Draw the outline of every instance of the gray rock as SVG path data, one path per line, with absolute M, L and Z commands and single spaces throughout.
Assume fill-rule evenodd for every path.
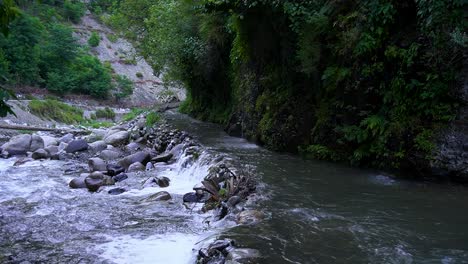
M 133 142 L 130 143 L 125 146 L 125 149 L 130 152 L 134 152 L 135 151 L 144 149 L 145 146 L 141 144 Z
M 127 169 L 130 165 L 136 162 L 139 162 L 145 165 L 149 162 L 151 158 L 149 153 L 141 151 L 134 154 L 128 156 L 119 161 L 118 164 L 119 165 Z
M 230 207 L 234 207 L 236 205 L 240 202 L 241 202 L 241 198 L 238 196 L 233 196 L 229 198 L 227 202 L 227 203 Z
M 70 143 L 74 138 L 73 134 L 68 133 L 68 134 L 65 135 L 61 137 L 58 141 L 61 142 L 66 143 Z
M 128 178 L 128 175 L 124 173 L 120 173 L 120 174 L 113 176 L 114 181 L 116 182 L 120 182 Z
M 261 212 L 256 210 L 245 210 L 247 211 L 240 212 L 237 216 L 237 223 L 242 224 L 248 225 L 249 224 L 255 224 L 259 222 L 264 219 L 265 215 Z
M 186 193 L 183 197 L 183 202 L 192 203 L 198 203 L 200 200 L 200 196 L 198 195 L 194 192 L 189 192 L 191 193 Z
M 4 151 L 8 152 L 9 157 L 10 156 L 19 155 L 26 155 L 29 150 L 30 150 L 31 142 L 31 135 L 25 134 L 24 134 L 12 137 L 9 141 L 2 145 L 1 149 Z
M 89 175 L 89 176 L 85 178 L 85 184 L 89 191 L 96 192 L 101 186 L 108 185 L 112 185 L 116 182 L 109 176 L 107 176 L 100 172 L 94 172 Z
M 58 140 L 56 138 L 49 136 L 43 135 L 45 136 L 41 136 L 44 143 L 44 147 L 47 148 L 49 146 L 58 146 Z
M 49 155 L 47 151 L 43 149 L 39 149 L 33 152 L 31 157 L 36 160 L 39 159 L 45 159 L 49 157 Z
M 146 171 L 149 171 L 154 169 L 154 165 L 150 162 L 149 161 L 146 165 Z
M 107 144 L 104 141 L 100 140 L 98 141 L 96 141 L 89 144 L 90 149 L 95 152 L 97 152 L 105 150 L 107 148 Z
M 108 194 L 113 195 L 118 195 L 125 192 L 127 190 L 123 188 L 118 187 L 120 188 L 115 188 L 108 191 Z
M 166 201 L 172 199 L 171 195 L 167 192 L 166 191 L 162 191 L 151 195 L 147 198 L 144 199 L 145 202 L 162 201 Z
M 119 174 L 125 171 L 125 168 L 119 165 L 113 164 L 108 164 L 107 167 L 107 174 L 111 176 L 114 176 Z
M 173 154 L 172 153 L 169 153 L 165 154 L 159 155 L 151 159 L 151 161 L 156 162 L 168 162 L 173 156 Z
M 145 170 L 145 166 L 141 163 L 140 162 L 136 162 L 134 163 L 129 166 L 127 171 L 130 172 L 144 171 Z
M 165 188 L 163 187 L 168 187 L 170 182 L 170 179 L 166 177 L 157 177 L 156 180 L 156 182 L 160 187 Z
M 45 150 L 48 152 L 49 156 L 53 156 L 57 154 L 58 154 L 59 150 L 58 146 L 52 145 L 50 145 L 46 147 L 45 146 Z
M 111 134 L 104 139 L 104 141 L 108 144 L 115 146 L 124 145 L 128 142 L 129 138 L 129 133 L 126 131 L 121 131 Z
M 88 160 L 88 164 L 89 170 L 90 172 L 99 171 L 107 171 L 107 164 L 102 159 L 98 158 L 91 158 Z
M 32 135 L 31 138 L 31 142 L 30 151 L 34 152 L 35 151 L 39 149 L 44 149 L 44 143 L 43 138 L 37 135 Z
M 88 149 L 88 143 L 83 139 L 79 139 L 71 141 L 65 149 L 66 152 L 69 153 L 73 153 L 81 151 L 84 151 Z
M 58 146 L 59 152 L 62 151 L 66 150 L 65 149 L 68 145 L 68 143 L 60 142 Z
M 119 158 L 120 157 L 120 153 L 116 151 L 112 150 L 105 149 L 107 150 L 103 150 L 98 156 L 104 160 L 108 160 L 107 161 L 111 160 L 115 160 Z
M 87 188 L 86 184 L 85 183 L 85 179 L 81 177 L 80 178 L 76 178 L 72 179 L 69 183 L 69 187 L 73 189 L 82 188 Z

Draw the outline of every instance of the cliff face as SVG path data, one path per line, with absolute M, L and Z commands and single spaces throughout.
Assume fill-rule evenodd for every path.
M 454 121 L 451 122 L 446 129 L 442 130 L 440 136 L 437 140 L 437 147 L 435 151 L 435 156 L 434 160 L 431 164 L 432 171 L 436 176 L 449 177 L 462 181 L 468 181 L 468 68 L 468 64 L 465 57 L 465 64 L 463 74 L 464 78 L 460 85 L 459 94 L 461 101 L 461 106 L 458 114 Z

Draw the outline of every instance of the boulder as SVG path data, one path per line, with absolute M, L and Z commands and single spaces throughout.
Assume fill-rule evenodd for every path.
M 85 178 L 85 184 L 89 191 L 96 192 L 101 186 L 108 185 L 112 185 L 116 182 L 109 176 L 107 176 L 100 172 L 94 172 L 89 175 L 89 176 Z
M 128 178 L 128 175 L 124 173 L 120 173 L 120 174 L 113 176 L 113 180 L 116 182 L 120 182 Z
M 49 146 L 58 146 L 58 140 L 56 138 L 49 136 L 43 135 L 45 136 L 41 136 L 42 139 L 44 143 L 44 147 L 47 148 Z
M 45 150 L 48 152 L 49 156 L 54 156 L 58 154 L 59 150 L 58 146 L 52 145 L 48 145 L 50 146 L 45 147 Z
M 151 158 L 149 153 L 141 151 L 134 154 L 128 156 L 119 161 L 118 164 L 119 165 L 125 168 L 127 168 L 132 164 L 136 162 L 140 162 L 141 164 L 145 165 L 149 162 Z
M 87 188 L 86 184 L 85 183 L 85 179 L 81 177 L 80 178 L 76 178 L 72 179 L 69 183 L 69 187 L 73 189 L 82 188 Z
M 32 135 L 31 138 L 31 142 L 30 151 L 34 152 L 35 151 L 39 149 L 44 149 L 44 143 L 43 138 L 37 135 Z
M 144 149 L 146 147 L 143 145 L 138 143 L 132 142 L 128 144 L 125 147 L 126 150 L 130 152 L 133 152 Z
M 172 199 L 171 195 L 167 192 L 166 191 L 162 191 L 151 195 L 143 200 L 146 202 L 161 201 L 166 201 Z
M 166 177 L 157 177 L 156 180 L 156 182 L 160 187 L 165 188 L 163 187 L 168 187 L 170 182 L 170 179 Z
M 103 150 L 98 156 L 104 160 L 114 160 L 120 157 L 120 153 L 116 151 L 105 149 L 107 150 Z
M 42 149 L 39 149 L 33 152 L 31 157 L 36 160 L 39 159 L 45 159 L 49 157 L 49 155 L 47 151 L 41 148 Z
M 256 210 L 248 210 L 240 212 L 237 216 L 237 223 L 240 224 L 255 224 L 261 221 L 265 217 L 264 213 L 261 212 Z
M 115 176 L 119 174 L 120 174 L 125 171 L 125 167 L 124 169 L 122 166 L 114 164 L 109 164 L 106 166 L 107 172 L 107 174 L 110 176 Z
M 115 146 L 124 145 L 128 142 L 129 136 L 129 135 L 128 131 L 120 131 L 115 133 L 114 133 L 107 136 L 104 140 L 106 143 Z
M 107 171 L 107 164 L 102 159 L 98 158 L 91 158 L 88 160 L 88 164 L 89 170 L 90 172 L 99 171 Z
M 95 152 L 97 152 L 105 150 L 107 148 L 107 144 L 104 141 L 100 140 L 98 141 L 96 141 L 89 144 L 90 149 Z
M 173 154 L 172 153 L 169 153 L 165 154 L 159 155 L 151 159 L 151 161 L 156 162 L 168 162 L 173 156 Z
M 66 152 L 69 153 L 74 153 L 80 151 L 84 151 L 88 149 L 88 143 L 83 139 L 79 139 L 71 141 L 65 149 Z
M 66 143 L 70 143 L 74 138 L 73 134 L 69 133 L 61 137 L 58 141 L 61 142 Z
M 198 195 L 194 192 L 189 192 L 191 193 L 186 193 L 183 197 L 183 202 L 192 203 L 196 203 L 200 202 L 200 196 Z
M 145 170 L 145 166 L 141 163 L 140 162 L 136 162 L 134 163 L 129 166 L 127 171 L 130 172 L 144 171 Z
M 65 149 L 68 145 L 68 143 L 60 142 L 58 146 L 59 152 L 64 151 Z
M 127 190 L 123 188 L 118 187 L 120 188 L 115 188 L 108 191 L 108 194 L 113 195 L 118 195 L 125 192 Z
M 227 202 L 227 203 L 230 207 L 234 207 L 235 206 L 240 202 L 241 202 L 242 199 L 238 196 L 233 196 L 229 198 Z
M 19 155 L 26 155 L 29 150 L 30 150 L 31 142 L 32 138 L 31 135 L 25 134 L 24 134 L 12 137 L 9 141 L 2 145 L 1 149 L 4 151 L 8 152 L 9 157 L 10 156 Z

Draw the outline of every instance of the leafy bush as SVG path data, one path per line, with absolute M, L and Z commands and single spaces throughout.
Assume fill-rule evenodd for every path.
M 85 12 L 85 6 L 81 1 L 77 1 L 65 0 L 63 4 L 63 8 L 64 16 L 74 23 L 79 23 L 81 19 Z
M 137 72 L 136 75 L 136 77 L 141 78 L 143 78 L 143 74 L 141 72 Z
M 117 99 L 118 100 L 130 96 L 133 92 L 133 83 L 128 77 L 121 75 L 117 75 L 116 78 L 116 89 L 117 91 L 115 95 Z
M 104 107 L 106 108 L 96 110 L 95 114 L 96 118 L 102 118 L 109 119 L 113 120 L 114 119 L 116 114 L 115 113 L 111 108 L 107 107 Z
M 90 38 L 88 40 L 88 45 L 91 47 L 97 47 L 99 45 L 100 41 L 100 37 L 98 33 L 94 32 L 92 32 Z
M 84 121 L 83 114 L 83 110 L 78 108 L 56 100 L 48 99 L 43 101 L 39 100 L 34 100 L 30 101 L 29 106 L 30 111 L 34 114 L 44 118 L 68 124 L 72 124 L 79 123 Z

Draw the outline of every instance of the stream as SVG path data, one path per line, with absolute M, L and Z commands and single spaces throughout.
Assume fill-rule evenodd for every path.
M 34 161 L 18 166 L 13 166 L 16 159 L 0 159 L 0 263 L 195 263 L 198 249 L 213 240 L 222 237 L 234 239 L 239 246 L 259 250 L 262 256 L 260 263 L 468 263 L 468 189 L 462 186 L 398 180 L 377 171 L 362 170 L 330 163 L 306 160 L 293 155 L 274 153 L 241 139 L 227 136 L 218 125 L 201 122 L 175 112 L 167 112 L 166 117 L 171 124 L 190 133 L 207 148 L 193 164 L 188 163 L 183 155 L 173 164 L 157 166 L 157 174 L 172 179 L 169 187 L 132 188 L 127 192 L 114 196 L 106 192 L 92 193 L 82 189 L 70 189 L 67 182 L 87 169 L 69 161 Z M 257 197 L 248 206 L 265 212 L 266 218 L 258 224 L 240 226 L 230 221 L 206 222 L 208 214 L 200 214 L 182 205 L 182 195 L 190 191 L 207 173 L 211 161 L 221 153 L 240 159 L 245 165 L 255 168 L 259 178 Z M 147 196 L 162 190 L 169 192 L 173 200 L 165 202 L 147 202 Z M 122 183 L 126 186 L 138 186 L 144 177 L 131 177 Z

